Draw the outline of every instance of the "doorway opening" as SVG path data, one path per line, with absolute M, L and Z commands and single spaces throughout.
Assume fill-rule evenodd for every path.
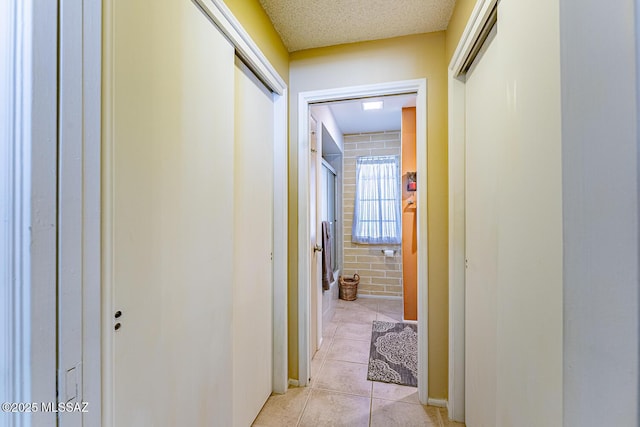
M 415 313 L 420 313 L 418 319 L 418 393 L 420 401 L 426 405 L 428 398 L 427 345 L 428 329 L 427 312 L 426 155 L 426 79 L 302 93 L 299 106 L 299 138 L 301 145 L 299 160 L 299 339 L 300 385 L 307 385 L 319 367 L 311 361 L 314 354 L 321 346 L 323 333 L 336 326 L 329 321 L 342 301 L 338 302 L 338 276 L 363 273 L 358 295 L 361 300 L 377 307 L 372 313 L 375 318 L 379 303 L 398 305 L 399 316 L 396 321 L 416 321 L 404 306 L 402 283 L 402 239 L 370 245 L 357 245 L 369 262 L 367 266 L 357 265 L 358 255 L 348 252 L 357 249 L 352 242 L 351 228 L 353 221 L 356 157 L 396 156 L 400 166 L 402 154 L 400 138 L 401 107 L 413 109 L 418 119 L 415 124 L 415 159 L 421 159 L 409 171 L 416 187 L 424 190 L 419 193 L 407 190 L 408 174 L 403 169 L 397 180 L 402 190 L 402 211 L 414 211 L 416 239 L 410 242 L 421 255 L 416 266 Z M 340 111 L 353 109 L 354 103 L 361 109 L 361 98 L 374 98 L 398 105 L 398 122 L 387 129 L 340 129 L 346 126 Z M 322 287 L 317 243 L 312 238 L 319 235 L 323 216 L 333 232 L 331 249 L 333 280 L 323 293 Z M 326 196 L 331 193 L 331 177 L 334 173 L 333 204 L 327 202 Z M 335 214 L 334 224 L 328 216 L 330 207 Z M 392 269 L 388 276 L 382 267 L 386 264 Z M 324 141 L 329 141 L 329 151 L 322 146 Z M 381 269 L 372 274 L 372 264 Z M 316 195 L 325 196 L 316 204 Z M 415 215 L 416 210 L 426 212 L 421 216 Z M 371 274 L 381 276 L 374 279 Z

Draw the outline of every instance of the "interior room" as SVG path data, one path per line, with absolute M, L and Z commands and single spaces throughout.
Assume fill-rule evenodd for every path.
M 400 301 L 403 308 L 403 320 L 416 321 L 416 291 L 415 200 L 417 196 L 415 180 L 415 95 L 409 94 L 315 104 L 310 108 L 311 138 L 317 139 L 316 146 L 321 147 L 322 156 L 319 178 L 319 221 L 329 221 L 332 270 L 334 279 L 330 284 L 330 289 L 323 291 L 321 302 L 322 309 L 323 333 L 335 313 L 335 302 L 339 296 L 339 276 L 352 278 L 356 274 L 360 277 L 356 297 Z M 399 175 L 395 185 L 400 189 L 398 195 L 401 214 L 398 219 L 398 227 L 401 231 L 394 242 L 354 242 L 352 236 L 356 190 L 356 160 L 361 157 L 378 157 L 391 156 L 397 158 Z
M 408 94 L 362 98 L 312 104 L 309 109 L 309 125 L 311 190 L 310 229 L 318 233 L 317 246 L 323 247 L 318 265 L 321 272 L 311 274 L 311 388 L 354 394 L 359 398 L 393 392 L 418 404 L 416 377 L 413 386 L 368 382 L 369 351 L 373 321 L 396 325 L 417 324 L 417 271 L 416 216 L 418 191 L 416 181 L 416 94 Z M 415 344 L 412 350 L 406 350 L 407 357 L 417 357 Z M 379 205 L 367 206 L 375 199 Z M 383 192 L 384 202 L 377 199 Z M 256 422 L 265 421 L 266 414 Z

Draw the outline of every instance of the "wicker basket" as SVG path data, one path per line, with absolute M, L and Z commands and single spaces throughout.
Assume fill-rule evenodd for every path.
M 360 276 L 356 273 L 353 278 L 349 278 L 341 276 L 339 278 L 339 298 L 343 300 L 350 301 L 356 300 L 357 296 L 357 287 L 360 280 Z

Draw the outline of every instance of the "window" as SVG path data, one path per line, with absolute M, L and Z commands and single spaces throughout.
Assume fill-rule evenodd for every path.
M 354 216 L 352 230 L 352 242 L 367 244 L 401 244 L 401 223 L 399 161 L 398 156 L 377 156 L 375 157 L 358 157 L 356 164 L 356 188 L 354 208 Z

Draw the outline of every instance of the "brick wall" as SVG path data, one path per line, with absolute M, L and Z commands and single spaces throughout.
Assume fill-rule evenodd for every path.
M 401 245 L 386 244 L 382 245 L 357 244 L 351 242 L 351 233 L 355 194 L 355 188 L 356 158 L 362 156 L 401 155 L 401 149 L 400 131 L 387 131 L 389 132 L 346 135 L 344 137 L 343 208 L 344 243 L 343 260 L 343 275 L 350 276 L 357 272 L 361 278 L 358 288 L 358 295 L 402 296 L 402 260 Z M 385 249 L 391 249 L 396 251 L 394 257 L 385 257 L 381 251 Z

